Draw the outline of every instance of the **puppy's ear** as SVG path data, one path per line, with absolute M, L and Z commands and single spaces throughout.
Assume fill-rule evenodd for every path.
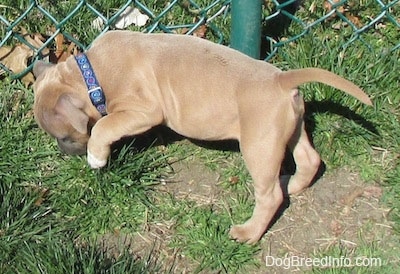
M 89 116 L 83 111 L 85 103 L 78 98 L 72 95 L 68 94 L 62 94 L 58 99 L 55 110 L 59 114 L 66 120 L 69 121 L 72 126 L 79 132 L 86 135 L 88 128 Z
M 50 63 L 49 63 L 39 60 L 38 62 L 37 60 L 33 67 L 33 73 L 36 79 L 37 77 L 38 79 L 39 75 L 40 75 L 49 68 L 55 65 Z

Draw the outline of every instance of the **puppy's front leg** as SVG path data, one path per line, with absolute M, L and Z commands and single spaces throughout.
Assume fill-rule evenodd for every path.
M 109 114 L 98 121 L 93 128 L 88 142 L 87 151 L 87 161 L 92 168 L 100 168 L 106 165 L 108 157 L 110 153 L 110 148 L 111 144 L 125 136 L 131 136 L 140 134 L 161 123 L 162 123 L 162 114 L 154 112 L 132 111 L 121 111 L 123 112 L 111 113 Z

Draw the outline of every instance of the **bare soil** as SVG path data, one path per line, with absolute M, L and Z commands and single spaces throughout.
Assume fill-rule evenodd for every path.
M 333 247 L 345 248 L 350 255 L 357 247 L 366 243 L 376 243 L 378 249 L 387 250 L 395 248 L 393 242 L 394 237 L 392 225 L 387 218 L 389 211 L 380 201 L 384 189 L 379 186 L 364 183 L 357 174 L 344 168 L 331 172 L 327 172 L 312 186 L 299 195 L 287 199 L 285 208 L 281 214 L 261 241 L 261 251 L 259 255 L 260 267 L 245 270 L 249 273 L 290 273 L 295 272 L 302 273 L 306 268 L 292 268 L 288 270 L 281 267 L 266 266 L 265 256 L 280 258 L 295 256 L 306 258 L 313 254 L 319 254 Z M 102 244 L 117 257 L 122 245 L 125 249 L 128 245 L 131 252 L 143 258 L 150 250 L 153 256 L 159 256 L 166 267 L 165 271 L 170 270 L 174 273 L 192 273 L 198 264 L 182 255 L 179 249 L 172 249 L 167 246 L 173 236 L 173 224 L 163 223 L 147 224 L 143 232 L 134 237 L 126 235 L 114 234 L 105 236 L 102 240 Z M 175 172 L 172 178 L 176 183 L 169 183 L 159 186 L 159 191 L 167 191 L 179 199 L 192 199 L 201 204 L 214 203 L 220 194 L 221 189 L 218 185 L 221 175 L 210 170 L 197 160 L 174 163 L 173 167 Z M 173 269 L 167 268 L 173 265 Z

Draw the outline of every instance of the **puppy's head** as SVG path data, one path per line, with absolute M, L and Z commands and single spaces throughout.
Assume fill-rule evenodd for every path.
M 97 120 L 97 118 L 90 115 L 90 110 L 86 98 L 81 96 L 77 89 L 81 88 L 81 84 L 75 79 L 77 78 L 82 81 L 79 77 L 74 76 L 72 70 L 67 68 L 68 64 L 53 65 L 38 61 L 34 66 L 33 70 L 36 80 L 33 86 L 34 92 L 34 111 L 35 119 L 41 128 L 57 139 L 58 145 L 63 152 L 74 155 L 86 153 L 86 148 L 91 129 Z

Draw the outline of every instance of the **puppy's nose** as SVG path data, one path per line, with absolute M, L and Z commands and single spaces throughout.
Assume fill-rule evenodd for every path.
M 82 144 L 77 142 L 72 142 L 68 140 L 66 141 L 61 139 L 57 139 L 58 146 L 61 151 L 66 154 L 73 155 L 81 155 L 86 154 L 86 150 L 87 150 L 86 144 Z

